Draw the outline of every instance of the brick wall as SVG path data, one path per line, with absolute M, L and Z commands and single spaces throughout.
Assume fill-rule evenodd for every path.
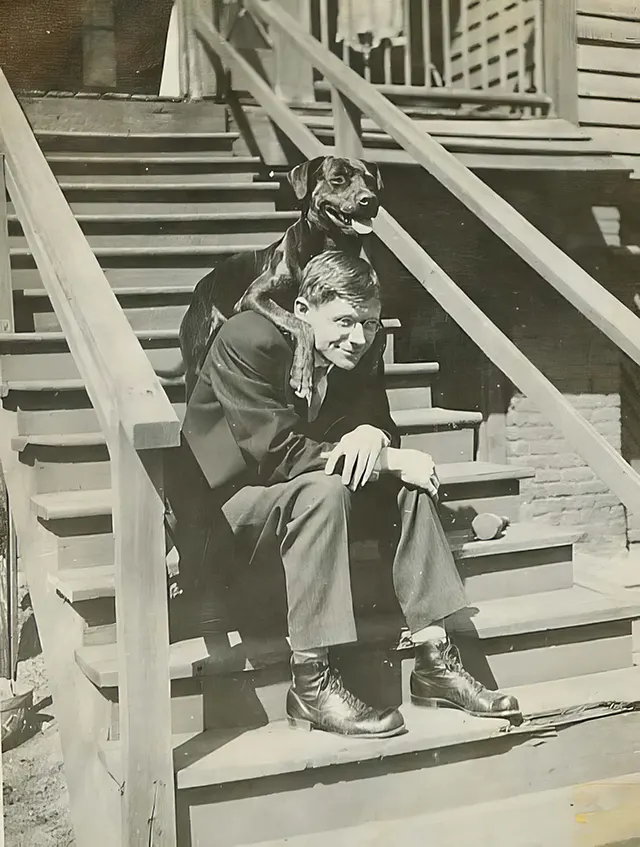
M 584 534 L 581 544 L 588 549 L 617 551 L 626 546 L 626 512 L 619 500 L 572 449 L 559 431 L 550 424 L 530 400 L 516 392 L 510 399 L 507 415 L 508 458 L 511 463 L 529 466 L 535 470 L 535 477 L 523 482 L 522 519 L 581 530 Z M 563 308 L 546 312 L 543 322 L 528 321 L 515 329 L 514 340 L 527 356 L 547 375 L 566 398 L 617 451 L 621 450 L 621 424 L 619 355 L 615 348 L 582 317 Z

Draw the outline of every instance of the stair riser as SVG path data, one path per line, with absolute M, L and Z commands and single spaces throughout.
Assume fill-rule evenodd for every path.
M 461 429 L 436 432 L 418 432 L 414 430 L 409 434 L 402 434 L 401 444 L 403 447 L 421 450 L 431 454 L 436 464 L 441 463 L 472 461 L 474 457 L 474 429 Z
M 519 517 L 521 498 L 517 493 L 513 495 L 477 497 L 473 499 L 464 499 L 457 501 L 445 501 L 441 499 L 439 512 L 445 530 L 466 531 L 470 529 L 474 517 L 481 513 L 491 513 L 509 518 L 512 523 L 517 521 Z
M 98 490 L 111 487 L 111 480 L 110 463 L 106 461 L 91 463 L 48 463 L 36 462 L 35 468 L 37 493 L 45 493 L 61 491 L 84 490 Z
M 178 734 L 202 732 L 205 728 L 204 713 L 204 700 L 199 680 L 176 680 L 171 683 L 171 724 L 172 734 Z M 116 740 L 120 739 L 119 706 L 116 689 L 109 689 L 104 692 L 113 699 L 111 703 L 111 715 L 110 740 Z
M 209 845 L 212 831 L 216 833 L 216 847 L 243 847 L 264 842 L 285 844 L 296 836 L 308 835 L 305 845 L 316 847 L 329 843 L 337 830 L 372 822 L 405 820 L 411 816 L 457 808 L 462 818 L 467 806 L 558 787 L 576 785 L 634 772 L 638 767 L 635 740 L 640 729 L 640 715 L 634 713 L 605 720 L 583 722 L 539 742 L 523 743 L 522 737 L 503 734 L 488 741 L 440 748 L 403 756 L 321 769 L 303 769 L 294 773 L 195 789 L 179 788 L 178 803 L 179 837 L 191 844 Z M 429 836 L 418 831 L 409 842 L 417 844 Z M 287 744 L 287 729 L 283 727 L 283 745 Z M 344 742 L 354 747 L 355 758 L 358 741 Z M 322 748 L 322 737 L 318 738 L 318 749 Z M 339 844 L 350 843 L 344 837 Z
M 125 314 L 134 330 L 172 330 L 177 332 L 188 305 L 184 304 L 160 306 L 147 309 L 131 309 L 125 310 Z M 54 311 L 44 311 L 33 313 L 34 327 L 36 332 L 47 331 L 60 331 L 60 324 Z
M 120 289 L 148 290 L 151 295 L 154 291 L 156 297 L 160 296 L 165 297 L 170 301 L 175 294 L 166 292 L 166 287 L 170 286 L 172 292 L 179 288 L 184 290 L 184 297 L 188 296 L 205 272 L 198 268 L 189 267 L 171 268 L 152 269 L 142 268 L 108 269 L 104 274 L 117 295 Z M 47 297 L 38 269 L 14 269 L 12 273 L 12 285 L 15 292 L 25 290 L 28 301 L 32 298 L 39 299 Z
M 131 135 L 123 136 L 96 135 L 92 137 L 84 135 L 76 137 L 70 136 L 55 136 L 38 134 L 38 140 L 41 147 L 47 154 L 66 153 L 75 153 L 80 157 L 86 153 L 110 155 L 115 153 L 147 155 L 157 155 L 173 153 L 208 153 L 219 155 L 216 151 L 220 149 L 229 149 L 233 144 L 233 139 L 222 139 L 203 136 L 190 136 L 179 135 L 173 138 L 165 136 L 155 136 L 148 133 L 143 137 Z M 211 133 L 225 132 L 224 117 L 217 119 L 213 115 L 208 129 Z
M 148 203 L 163 204 L 189 204 L 187 208 L 192 209 L 191 203 L 234 203 L 274 201 L 277 188 L 260 189 L 249 184 L 241 189 L 214 186 L 196 187 L 184 185 L 168 188 L 163 183 L 150 183 L 144 187 L 134 185 L 113 187 L 95 186 L 65 186 L 63 192 L 68 203 L 117 204 L 120 210 L 126 207 L 120 204 L 133 203 L 143 205 Z M 167 207 L 166 211 L 172 211 Z
M 173 268 L 182 270 L 187 269 L 198 269 L 202 276 L 226 258 L 239 252 L 239 246 L 230 246 L 226 249 L 212 245 L 206 245 L 196 253 L 182 252 L 183 248 L 172 248 L 169 253 L 157 252 L 157 245 L 150 250 L 146 248 L 129 248 L 135 252 L 124 254 L 120 254 L 109 251 L 98 252 L 97 256 L 99 263 L 103 269 L 130 269 L 134 270 L 143 269 L 151 270 Z M 11 254 L 11 269 L 32 269 L 36 268 L 34 259 L 30 254 L 22 255 Z M 250 249 L 258 249 L 259 245 L 252 240 Z M 268 246 L 268 241 L 261 246 Z M 246 248 L 247 244 L 240 245 Z
M 431 387 L 418 384 L 412 387 L 405 387 L 399 388 L 391 387 L 387 389 L 390 407 L 392 411 L 397 411 L 411 409 L 423 409 L 432 407 L 432 392 Z M 424 377 L 416 377 L 416 383 L 424 382 Z
M 276 210 L 275 203 L 266 192 L 254 192 L 253 199 L 226 200 L 206 202 L 173 202 L 170 198 L 165 202 L 132 202 L 100 201 L 100 196 L 95 197 L 93 203 L 90 198 L 83 202 L 74 202 L 70 204 L 73 212 L 78 215 L 96 214 L 105 215 L 143 214 L 147 215 L 168 214 L 228 213 L 251 212 L 263 212 L 267 214 Z
M 618 621 L 551 630 L 544 633 L 530 633 L 514 636 L 478 640 L 458 636 L 457 641 L 461 649 L 464 667 L 489 688 L 509 689 L 517 686 L 584 675 L 633 666 L 631 621 Z M 414 660 L 408 658 L 403 661 L 403 690 L 406 703 L 409 692 L 409 679 Z

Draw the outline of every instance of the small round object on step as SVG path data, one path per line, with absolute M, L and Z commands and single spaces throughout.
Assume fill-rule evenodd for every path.
M 477 515 L 472 522 L 472 528 L 475 535 L 478 540 L 489 540 L 494 539 L 501 535 L 509 525 L 510 519 L 505 516 L 499 516 L 492 513 L 482 513 Z

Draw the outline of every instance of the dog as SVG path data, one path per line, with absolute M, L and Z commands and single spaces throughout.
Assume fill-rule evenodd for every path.
M 159 376 L 173 378 L 185 374 L 187 400 L 195 386 L 198 374 L 216 332 L 229 316 L 240 311 L 253 310 L 270 319 L 277 327 L 291 336 L 294 342 L 294 355 L 290 378 L 291 386 L 297 395 L 309 399 L 311 395 L 313 368 L 313 339 L 308 325 L 293 316 L 292 310 L 303 270 L 311 258 L 329 249 L 337 249 L 359 256 L 363 245 L 363 237 L 371 232 L 373 219 L 379 211 L 379 194 L 382 184 L 378 166 L 353 159 L 323 155 L 303 163 L 291 169 L 288 178 L 297 199 L 302 202 L 301 215 L 280 240 L 261 250 L 233 255 L 221 263 L 197 283 L 189 306 L 181 322 L 179 333 L 182 362 L 170 371 L 157 371 Z

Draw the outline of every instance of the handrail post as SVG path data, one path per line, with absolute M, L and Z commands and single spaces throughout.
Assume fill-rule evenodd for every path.
M 113 526 L 115 539 L 117 644 L 118 648 L 119 712 L 123 795 L 122 816 L 122 843 L 130 847 L 176 847 L 175 789 L 171 737 L 171 699 L 169 658 L 168 604 L 165 559 L 164 509 L 162 495 L 162 457 L 159 451 L 136 451 L 120 426 L 109 438 L 113 475 Z
M 335 138 L 335 152 L 337 156 L 359 159 L 363 158 L 363 147 L 361 135 L 361 111 L 347 98 L 342 95 L 336 88 L 332 88 L 331 93 Z
M 557 116 L 578 125 L 578 74 L 577 51 L 577 0 L 539 0 L 542 5 L 542 25 L 544 68 L 544 92 L 552 99 L 554 110 Z
M 277 95 L 287 102 L 293 104 L 303 104 L 315 101 L 312 66 L 295 47 L 295 43 L 288 37 L 277 31 L 272 31 L 270 35 L 273 45 L 275 62 L 274 87 Z M 278 0 L 278 5 L 298 21 L 305 31 L 310 32 L 310 7 L 309 0 Z
M 7 192 L 5 174 L 6 163 L 4 155 L 0 154 L 0 333 L 13 332 L 14 328 L 12 281 L 8 227 L 7 202 L 6 203 Z
M 477 460 L 501 464 L 506 464 L 507 460 L 505 383 L 509 381 L 491 360 L 487 360 L 480 373 L 481 391 L 481 409 L 484 421 L 480 424 Z

